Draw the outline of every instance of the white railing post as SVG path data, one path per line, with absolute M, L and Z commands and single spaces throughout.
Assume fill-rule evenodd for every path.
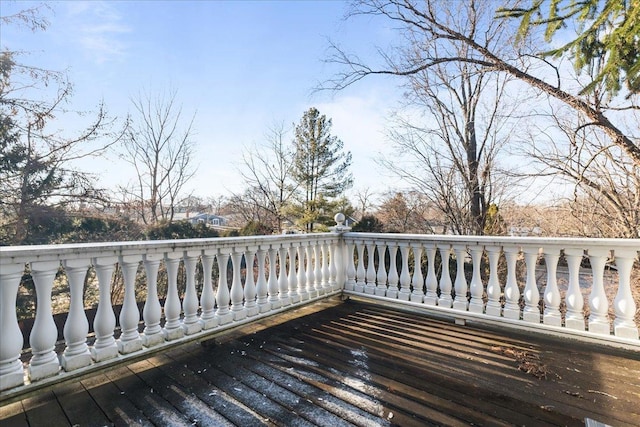
M 211 329 L 218 325 L 218 320 L 215 314 L 215 295 L 213 289 L 212 277 L 213 265 L 215 255 L 211 252 L 203 249 L 201 257 L 203 269 L 203 286 L 200 303 L 201 305 L 201 309 L 200 322 L 203 330 Z
M 164 307 L 165 319 L 165 324 L 163 330 L 163 337 L 168 341 L 184 337 L 184 330 L 182 327 L 180 316 L 181 312 L 181 304 L 178 293 L 177 282 L 178 269 L 182 253 L 172 252 L 170 253 L 165 253 L 165 266 L 168 280 L 167 293 Z
M 539 253 L 539 248 L 536 246 L 524 246 L 522 250 L 523 250 L 526 267 L 526 281 L 524 291 L 524 296 L 525 306 L 523 312 L 523 320 L 532 323 L 540 323 L 541 315 L 539 304 L 540 298 L 540 292 L 537 285 L 535 274 Z
M 71 371 L 92 364 L 91 355 L 86 341 L 89 328 L 89 324 L 84 309 L 83 293 L 84 287 L 84 283 L 90 263 L 90 259 L 76 259 L 64 262 L 65 271 L 69 282 L 70 294 L 70 301 L 69 312 L 64 327 L 65 349 L 61 357 L 61 365 L 65 371 Z
M 436 306 L 438 301 L 437 289 L 438 285 L 437 278 L 435 270 L 435 258 L 437 250 L 434 244 L 430 244 L 426 247 L 427 265 L 427 276 L 425 282 L 426 290 L 426 294 L 424 300 L 424 304 L 432 306 Z
M 276 272 L 277 268 L 276 258 L 277 254 L 277 250 L 274 246 L 276 245 L 271 245 L 268 250 L 269 267 L 268 288 L 268 300 L 270 304 L 270 309 L 276 309 L 281 307 L 282 303 L 279 297 L 279 286 Z
M 354 245 L 353 241 L 348 241 L 346 244 L 346 252 L 345 261 L 347 265 L 346 276 L 345 290 L 351 291 L 355 291 L 356 279 L 356 271 L 354 261 Z
M 356 274 L 356 280 L 355 291 L 358 292 L 363 293 L 366 285 L 365 278 L 366 280 L 366 271 L 364 265 L 364 257 L 365 243 L 364 241 L 356 242 L 358 251 L 358 264 Z
M 402 260 L 402 265 L 400 275 L 400 288 L 397 299 L 404 301 L 408 301 L 410 297 L 411 292 L 410 287 L 410 282 L 411 278 L 409 272 L 408 262 L 409 252 L 409 248 L 408 243 L 404 242 L 400 242 L 399 244 Z
M 375 243 L 377 248 L 378 258 L 377 284 L 375 291 L 375 295 L 380 296 L 385 296 L 387 292 L 387 275 L 385 263 L 386 246 L 385 242 L 381 241 L 376 241 Z
M 634 320 L 636 309 L 636 304 L 631 293 L 630 276 L 632 267 L 637 255 L 637 251 L 616 249 L 614 254 L 615 258 L 615 263 L 618 268 L 619 283 L 618 287 L 618 291 L 614 300 L 614 310 L 615 314 L 614 327 L 614 332 L 616 336 L 624 338 L 635 339 L 639 338 L 638 328 Z
M 138 330 L 138 326 L 140 319 L 140 313 L 138 309 L 135 297 L 135 288 L 136 276 L 140 261 L 140 257 L 133 255 L 131 256 L 120 256 L 119 261 L 123 275 L 124 287 L 124 299 L 119 318 L 121 330 L 121 335 L 117 341 L 118 349 L 121 354 L 127 354 L 142 349 L 142 342 Z
M 288 281 L 289 295 L 292 303 L 294 304 L 300 302 L 300 295 L 298 291 L 298 284 L 296 266 L 300 261 L 296 261 L 297 250 L 291 243 L 288 248 L 289 267 L 287 279 Z
M 282 306 L 287 306 L 291 304 L 291 300 L 289 290 L 286 267 L 287 263 L 287 248 L 284 247 L 285 243 L 282 243 L 278 251 L 279 272 L 278 276 L 278 280 L 279 298 Z
M 375 256 L 375 243 L 372 241 L 367 241 L 366 245 L 367 251 L 367 260 L 366 277 L 365 275 L 366 283 L 364 290 L 366 294 L 375 294 L 376 285 Z
M 317 259 L 315 257 L 315 250 L 316 246 L 315 242 L 311 241 L 306 247 L 306 262 L 307 282 L 307 286 L 310 300 L 318 296 L 318 292 L 316 286 L 316 280 L 315 271 L 317 263 Z
M 117 257 L 102 257 L 93 259 L 93 264 L 97 275 L 99 286 L 99 299 L 97 311 L 94 320 L 94 330 L 96 337 L 94 344 L 90 349 L 93 360 L 97 362 L 113 358 L 118 356 L 118 347 L 114 337 L 114 332 L 116 320 L 111 301 L 111 283 L 114 265 L 117 261 Z
M 255 253 L 256 249 L 255 247 L 247 246 L 245 252 L 245 276 L 244 295 L 246 316 L 253 317 L 259 313 L 259 309 L 257 303 L 257 290 L 254 277 Z
M 597 248 L 598 249 L 589 249 L 588 253 L 591 265 L 593 282 L 589 299 L 589 303 L 590 313 L 588 321 L 589 332 L 607 335 L 611 334 L 608 313 L 609 305 L 603 282 L 605 265 L 608 257 L 610 254 L 610 250 Z
M 473 245 L 470 249 L 473 267 L 473 272 L 470 287 L 470 292 L 471 298 L 469 304 L 469 311 L 475 313 L 483 313 L 484 311 L 483 293 L 484 289 L 481 276 L 481 269 L 483 250 L 483 246 Z
M 258 275 L 256 285 L 256 302 L 258 307 L 259 313 L 263 313 L 269 311 L 270 305 L 268 298 L 268 294 L 269 290 L 266 278 L 265 260 L 266 252 L 263 246 L 259 246 L 256 252 L 256 254 L 258 265 Z
M 466 311 L 468 307 L 468 299 L 467 295 L 468 289 L 468 285 L 466 280 L 464 268 L 467 251 L 466 245 L 454 245 L 453 249 L 456 257 L 456 276 L 454 285 L 455 293 L 455 298 L 453 304 L 453 308 L 462 311 Z
M 56 261 L 51 262 L 31 262 L 31 271 L 36 289 L 36 312 L 34 324 L 30 336 L 31 351 L 33 355 L 29 364 L 29 378 L 33 381 L 59 374 L 60 366 L 54 349 L 58 334 L 56 325 L 53 319 L 51 304 L 52 288 L 60 263 Z
M 543 323 L 548 325 L 560 327 L 562 324 L 562 317 L 559 309 L 561 302 L 561 297 L 557 283 L 557 267 L 560 255 L 560 249 L 557 247 L 544 247 L 543 252 L 547 274 L 547 278 L 543 297 L 544 301 Z
M 196 289 L 195 278 L 198 259 L 201 251 L 184 251 L 183 256 L 183 260 L 186 277 L 186 284 L 183 302 L 183 308 L 184 316 L 182 325 L 184 330 L 185 335 L 191 335 L 198 332 L 202 329 L 202 325 L 199 320 L 198 315 L 199 302 Z
M 18 323 L 16 310 L 17 296 L 21 278 L 24 272 L 25 268 L 24 264 L 10 264 L 4 265 L 0 268 L 0 331 L 2 331 L 2 339 L 0 339 L 0 391 L 9 389 L 24 384 L 24 373 L 23 366 L 20 360 L 21 351 L 23 343 L 23 337 Z
M 233 314 L 230 310 L 229 306 L 230 300 L 230 294 L 227 279 L 227 274 L 229 258 L 229 254 L 225 247 L 220 249 L 219 248 L 216 256 L 219 270 L 219 277 L 216 295 L 216 301 L 217 309 L 215 314 L 219 325 L 223 325 L 229 323 L 233 320 Z
M 330 292 L 331 288 L 330 277 L 330 271 L 329 266 L 331 262 L 329 258 L 330 254 L 330 245 L 326 240 L 322 244 L 322 294 L 326 294 L 326 293 Z
M 244 307 L 244 291 L 242 286 L 241 275 L 242 252 L 238 251 L 238 248 L 234 246 L 232 250 L 231 257 L 233 273 L 230 295 L 231 307 L 231 312 L 233 316 L 233 320 L 241 320 L 246 318 L 246 311 Z
M 580 266 L 584 253 L 584 249 L 580 248 L 565 248 L 564 253 L 567 260 L 569 272 L 569 284 L 565 298 L 565 302 L 567 309 L 565 316 L 565 326 L 570 329 L 585 330 L 585 319 L 583 311 L 584 301 L 579 283 Z
M 505 305 L 503 311 L 503 316 L 506 318 L 520 320 L 520 307 L 519 303 L 520 297 L 520 293 L 517 281 L 516 271 L 517 265 L 517 259 L 520 252 L 520 248 L 516 246 L 505 246 L 503 249 L 507 264 L 507 279 L 504 290 L 505 300 Z
M 448 308 L 452 307 L 453 302 L 451 294 L 452 287 L 452 283 L 450 275 L 449 260 L 451 249 L 449 245 L 438 248 L 441 256 L 441 264 L 442 268 L 440 280 L 440 296 L 438 300 L 438 305 Z
M 141 336 L 142 342 L 145 347 L 152 347 L 165 341 L 162 335 L 162 329 L 160 325 L 162 310 L 161 305 L 159 301 L 157 289 L 157 279 L 159 267 L 162 255 L 158 254 L 145 254 L 143 258 L 147 282 L 147 293 L 143 311 L 143 318 L 145 327 Z
M 395 242 L 389 245 L 390 263 L 388 277 L 388 287 L 386 296 L 389 298 L 396 299 L 398 298 L 399 288 L 398 289 L 399 281 L 399 276 L 397 270 L 397 258 L 398 246 Z
M 307 273 L 305 267 L 307 262 L 305 258 L 306 253 L 305 246 L 308 244 L 305 242 L 300 242 L 297 247 L 298 266 L 298 270 L 297 277 L 300 299 L 302 301 L 307 301 L 309 298 L 309 291 L 307 287 Z
M 499 279 L 498 270 L 499 261 L 502 250 L 503 249 L 499 246 L 490 245 L 485 247 L 489 260 L 489 277 L 487 285 L 487 299 L 488 299 L 485 311 L 487 315 L 500 317 L 502 314 L 502 305 L 500 300 L 501 296 L 501 287 Z
M 412 243 L 411 246 L 414 256 L 414 270 L 412 280 L 412 292 L 410 298 L 411 302 L 417 302 L 422 303 L 424 299 L 425 294 L 423 289 L 424 285 L 424 279 L 421 268 L 422 250 L 422 245 L 419 243 Z

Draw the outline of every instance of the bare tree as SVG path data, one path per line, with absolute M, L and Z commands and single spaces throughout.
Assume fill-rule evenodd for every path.
M 283 222 L 286 218 L 285 208 L 294 195 L 297 189 L 297 185 L 292 179 L 294 154 L 291 148 L 291 143 L 285 143 L 287 132 L 283 124 L 275 124 L 270 128 L 265 136 L 265 142 L 261 146 L 256 145 L 251 148 L 245 149 L 243 153 L 243 162 L 240 172 L 248 188 L 243 196 L 247 201 L 251 201 L 256 207 L 250 211 L 263 212 L 259 215 L 262 222 L 271 226 L 280 233 L 283 229 Z M 248 220 L 257 220 L 257 218 L 252 218 Z
M 132 100 L 134 111 L 124 142 L 124 152 L 121 158 L 135 167 L 136 179 L 130 186 L 121 189 L 135 207 L 144 224 L 152 224 L 173 219 L 175 207 L 181 200 L 185 186 L 195 173 L 194 158 L 196 145 L 193 139 L 193 124 L 195 115 L 183 122 L 182 107 L 176 103 L 177 91 L 153 97 L 147 93 L 142 93 Z

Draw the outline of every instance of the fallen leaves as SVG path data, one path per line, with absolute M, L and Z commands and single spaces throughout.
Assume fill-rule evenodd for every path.
M 549 372 L 548 368 L 541 362 L 538 354 L 529 352 L 524 350 L 520 350 L 512 347 L 492 346 L 491 351 L 514 359 L 518 364 L 518 369 L 539 379 L 547 379 L 547 375 Z

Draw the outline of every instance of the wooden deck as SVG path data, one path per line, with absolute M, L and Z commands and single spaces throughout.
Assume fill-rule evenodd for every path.
M 193 425 L 374 426 L 477 425 L 583 425 L 586 417 L 615 426 L 640 426 L 640 354 L 573 342 L 467 326 L 459 326 L 413 313 L 355 301 L 343 303 L 335 298 L 297 310 L 289 321 L 277 325 L 278 319 L 269 319 L 202 343 L 188 344 L 133 363 L 33 392 L 17 401 L 0 404 L 1 426 Z

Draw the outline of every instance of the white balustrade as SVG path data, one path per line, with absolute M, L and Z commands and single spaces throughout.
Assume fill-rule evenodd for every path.
M 344 228 L 334 233 L 172 241 L 0 248 L 0 390 L 4 393 L 29 387 L 29 382 L 56 382 L 70 371 L 79 372 L 95 366 L 105 366 L 179 342 L 191 340 L 337 293 L 418 306 L 450 317 L 479 319 L 511 327 L 518 326 L 588 338 L 599 342 L 640 348 L 635 318 L 637 306 L 632 294 L 631 272 L 640 250 L 639 239 L 563 239 L 376 234 L 344 232 Z M 24 333 L 31 347 L 24 366 L 20 360 L 24 338 L 18 324 L 16 302 L 24 272 L 31 274 L 35 287 L 35 322 L 32 330 Z M 69 311 L 62 331 L 58 331 L 52 312 L 52 290 L 68 283 Z M 125 294 L 119 318 L 120 334 L 116 341 L 116 318 L 111 299 L 115 267 L 121 268 Z M 84 286 L 97 286 L 99 291 L 93 329 L 95 340 L 90 344 L 91 330 L 84 308 Z M 158 296 L 158 281 L 166 270 L 167 292 L 163 308 Z M 449 264 L 452 250 L 456 255 L 455 302 Z M 181 262 L 186 276 L 183 301 L 179 298 L 178 285 Z M 592 285 L 585 284 L 590 276 L 581 265 L 585 254 L 589 257 Z M 141 314 L 136 299 L 136 289 L 146 296 Z M 557 272 L 561 252 L 566 260 L 568 272 Z M 202 263 L 203 283 L 196 283 L 197 263 Z M 542 291 L 535 278 L 543 275 L 542 268 L 547 276 Z M 423 252 L 427 260 L 426 279 L 420 266 Z M 607 297 L 610 285 L 617 289 L 615 299 Z M 463 271 L 473 269 L 469 285 Z M 144 322 L 144 332 L 137 333 L 141 316 Z M 57 336 L 64 336 L 64 345 L 56 345 Z M 585 319 L 584 306 L 588 302 L 589 318 Z M 605 269 L 614 259 L 615 271 Z M 506 261 L 506 272 L 502 270 L 502 253 Z M 516 271 L 522 260 L 526 269 Z M 558 276 L 568 277 L 568 286 Z M 145 275 L 138 271 L 142 261 Z M 544 263 L 537 264 L 541 253 Z M 214 257 L 218 268 L 214 274 Z M 91 268 L 96 274 L 87 276 Z

